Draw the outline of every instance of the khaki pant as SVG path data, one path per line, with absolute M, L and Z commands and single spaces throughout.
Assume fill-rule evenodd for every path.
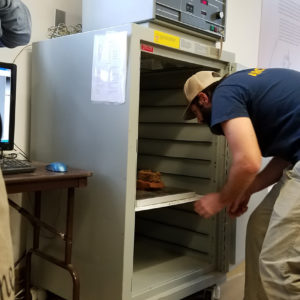
M 285 171 L 280 181 L 276 184 L 250 217 L 247 228 L 246 247 L 246 266 L 245 289 L 245 300 L 300 300 L 300 160 L 292 169 Z
M 11 237 L 10 228 L 9 213 L 9 209 L 7 197 L 6 190 L 1 171 L 0 172 L 0 300 L 10 300 L 14 299 L 14 274 L 13 257 L 13 253 Z

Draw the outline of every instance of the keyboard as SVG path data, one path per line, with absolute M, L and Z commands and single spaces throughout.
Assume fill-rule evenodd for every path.
M 24 173 L 33 172 L 36 168 L 29 162 L 25 160 L 11 159 L 6 159 L 0 160 L 0 166 L 3 174 L 11 174 Z

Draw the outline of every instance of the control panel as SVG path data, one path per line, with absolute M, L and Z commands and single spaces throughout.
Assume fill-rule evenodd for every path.
M 208 35 L 217 39 L 225 38 L 225 0 L 156 0 L 156 9 L 155 7 L 156 18 L 168 22 L 194 30 L 201 32 L 203 34 Z

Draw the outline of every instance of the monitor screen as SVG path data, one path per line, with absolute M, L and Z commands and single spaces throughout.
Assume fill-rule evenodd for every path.
M 0 62 L 0 101 L 1 131 L 0 150 L 13 150 L 14 146 L 14 138 L 15 116 L 15 109 L 16 87 L 16 65 L 8 63 L 4 63 Z

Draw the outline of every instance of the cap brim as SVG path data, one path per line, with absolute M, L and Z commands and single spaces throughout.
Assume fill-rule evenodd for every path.
M 183 115 L 183 120 L 191 120 L 196 118 L 195 114 L 191 111 L 191 105 L 193 102 L 193 101 L 189 103 Z
M 194 100 L 192 100 L 188 105 L 184 113 L 183 114 L 183 120 L 191 120 L 196 118 L 195 114 L 191 111 L 191 104 L 192 104 Z M 212 83 L 207 87 L 205 89 L 207 88 L 216 82 L 221 80 L 222 78 L 226 76 L 225 74 L 224 76 L 222 76 L 217 80 Z

